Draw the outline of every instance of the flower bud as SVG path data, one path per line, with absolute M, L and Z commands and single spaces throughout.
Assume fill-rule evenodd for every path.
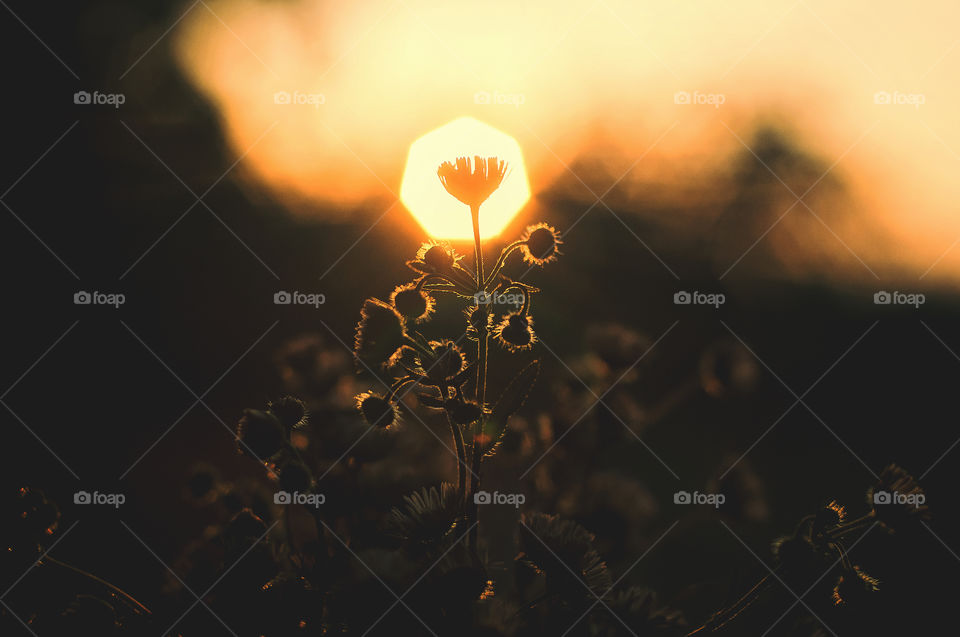
M 240 452 L 254 455 L 257 460 L 265 460 L 279 451 L 284 443 L 284 433 L 280 422 L 272 412 L 247 409 L 238 424 L 237 431 L 237 445 Z

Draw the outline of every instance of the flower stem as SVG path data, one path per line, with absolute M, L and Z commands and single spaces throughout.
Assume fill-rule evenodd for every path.
M 482 454 L 481 444 L 485 418 L 484 413 L 486 386 L 488 347 L 488 332 L 485 319 L 478 331 L 478 362 L 476 392 L 477 401 L 481 408 L 481 417 L 476 421 L 473 442 L 473 453 L 471 487 L 470 494 L 476 494 L 479 488 Z M 479 205 L 471 207 L 475 246 L 476 275 L 477 291 L 482 291 L 484 282 L 484 271 L 483 256 L 479 228 Z M 477 551 L 478 525 L 473 525 L 470 532 L 470 545 Z M 477 503 L 469 503 L 470 519 L 478 520 Z
M 457 453 L 458 459 L 457 499 L 461 506 L 465 506 L 466 474 L 467 461 L 464 441 L 460 426 L 453 421 L 448 411 L 447 418 L 451 431 Z

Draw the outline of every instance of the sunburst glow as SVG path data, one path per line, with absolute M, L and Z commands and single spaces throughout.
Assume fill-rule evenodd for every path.
M 410 147 L 402 181 L 400 196 L 403 203 L 428 234 L 435 238 L 456 239 L 472 239 L 473 235 L 469 207 L 451 196 L 444 188 L 437 174 L 438 167 L 444 162 L 453 161 L 460 156 L 495 157 L 505 161 L 508 171 L 501 184 L 481 206 L 481 238 L 493 238 L 502 231 L 530 198 L 531 193 L 520 145 L 509 135 L 471 117 L 462 117 L 436 129 L 417 139 Z

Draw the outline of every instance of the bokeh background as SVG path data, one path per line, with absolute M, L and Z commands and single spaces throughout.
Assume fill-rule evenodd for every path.
M 198 0 L 189 2 L 5 3 L 6 110 L 2 226 L 6 295 L 3 400 L 4 487 L 36 485 L 62 506 L 65 527 L 79 520 L 55 554 L 117 583 L 150 606 L 169 604 L 167 571 L 119 521 L 128 524 L 169 565 L 212 521 L 185 496 L 198 465 L 209 466 L 230 484 L 266 484 L 262 469 L 236 454 L 231 429 L 243 410 L 304 387 L 304 365 L 330 405 L 342 405 L 377 381 L 355 373 L 347 348 L 364 298 L 385 295 L 408 276 L 402 265 L 426 237 L 396 196 L 409 142 L 460 115 L 474 116 L 516 137 L 524 151 L 534 197 L 502 237 L 508 241 L 529 222 L 545 220 L 564 233 L 564 258 L 527 278 L 544 290 L 535 309 L 543 370 L 536 391 L 511 426 L 513 447 L 491 465 L 490 487 L 527 493 L 526 509 L 568 515 L 593 531 L 614 572 L 623 570 L 679 519 L 630 577 L 655 588 L 697 619 L 723 603 L 727 591 L 764 571 L 720 520 L 763 556 L 769 541 L 832 497 L 863 512 L 865 489 L 892 460 L 922 479 L 935 517 L 906 559 L 880 533 L 862 546 L 876 555 L 892 622 L 949 612 L 941 582 L 958 575 L 956 383 L 960 380 L 960 347 L 957 84 L 960 7 L 945 1 L 914 7 L 892 2 L 662 3 L 637 2 L 485 3 Z M 369 506 L 383 512 L 414 488 L 454 477 L 454 458 L 416 422 L 397 452 L 417 459 L 417 472 L 392 456 L 389 479 Z M 674 506 L 674 491 L 714 488 L 730 466 L 743 502 L 720 513 Z M 116 514 L 71 504 L 78 489 L 124 492 L 129 500 Z M 498 559 L 510 559 L 510 516 L 493 514 L 484 533 Z M 278 289 L 323 293 L 327 301 L 319 308 L 274 305 Z M 121 308 L 73 305 L 77 290 L 124 293 Z M 720 308 L 673 304 L 680 290 L 725 294 Z M 874 304 L 874 294 L 883 290 L 925 295 L 920 307 Z M 76 91 L 124 95 L 123 105 L 76 104 Z M 313 104 L 277 104 L 276 92 L 321 96 Z M 448 307 L 436 329 L 459 330 L 457 313 Z M 620 384 L 619 374 L 649 349 Z

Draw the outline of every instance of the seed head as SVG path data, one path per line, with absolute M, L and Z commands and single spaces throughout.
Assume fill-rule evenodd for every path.
M 406 319 L 420 323 L 427 320 L 434 310 L 435 302 L 432 297 L 412 284 L 397 286 L 391 296 L 391 301 L 398 313 Z
M 358 408 L 366 421 L 369 425 L 383 429 L 388 428 L 398 421 L 399 416 L 398 411 L 396 406 L 386 398 L 379 394 L 371 392 L 365 392 L 360 394 L 356 398 L 356 403 Z
M 502 322 L 497 325 L 494 331 L 494 337 L 509 351 L 513 352 L 531 349 L 536 340 L 535 334 L 532 327 L 532 318 L 518 312 L 512 312 L 505 317 Z
M 524 241 L 521 250 L 525 262 L 531 265 L 542 266 L 549 262 L 557 260 L 559 253 L 559 246 L 562 242 L 558 231 L 546 223 L 538 223 L 527 228 L 521 239 Z

